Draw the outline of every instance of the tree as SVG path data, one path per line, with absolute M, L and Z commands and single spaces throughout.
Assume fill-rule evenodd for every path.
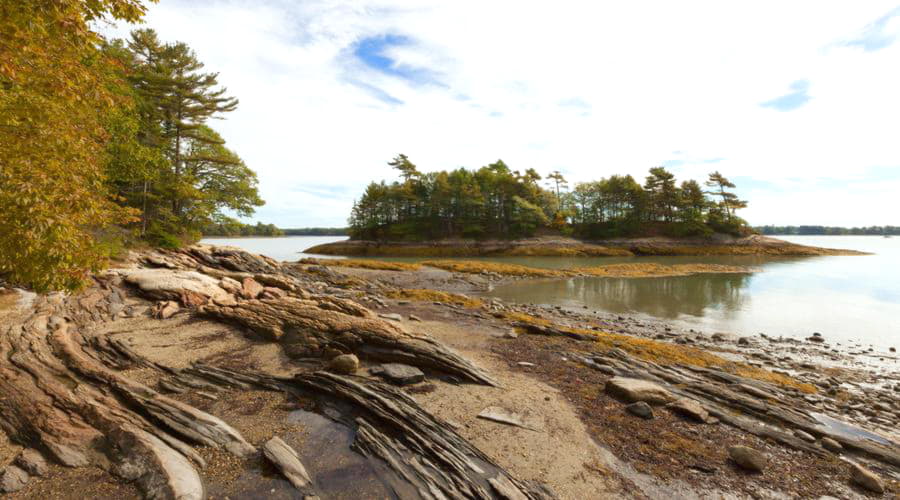
M 405 182 L 407 182 L 414 178 L 421 177 L 422 173 L 418 172 L 416 165 L 411 162 L 405 154 L 400 154 L 387 164 L 398 171 Z
M 661 216 L 663 221 L 670 222 L 674 220 L 674 213 L 678 203 L 679 194 L 674 175 L 663 167 L 650 168 L 650 174 L 646 179 L 644 188 L 648 195 L 649 207 L 648 217 L 652 220 L 658 220 Z
M 557 205 L 556 210 L 558 212 L 562 210 L 562 200 L 560 196 L 560 188 L 569 186 L 567 182 L 563 175 L 557 170 L 547 175 L 547 179 L 553 181 L 555 186 L 555 190 Z
M 111 73 L 104 68 L 108 61 L 97 47 L 102 38 L 90 28 L 93 22 L 106 18 L 137 22 L 144 13 L 143 1 L 135 0 L 54 1 L 18 0 L 0 4 L 0 275 L 13 282 L 32 286 L 37 290 L 60 288 L 73 289 L 82 286 L 88 272 L 104 265 L 109 252 L 102 240 L 111 225 L 131 221 L 132 213 L 114 204 L 107 191 L 105 171 L 106 149 L 110 136 L 105 127 L 107 117 L 128 104 L 112 91 Z
M 734 217 L 736 209 L 746 208 L 748 202 L 738 199 L 737 195 L 732 192 L 726 191 L 726 187 L 732 189 L 736 187 L 734 183 L 729 180 L 717 171 L 709 174 L 709 178 L 705 184 L 715 189 L 707 193 L 722 197 L 721 206 L 729 222 Z

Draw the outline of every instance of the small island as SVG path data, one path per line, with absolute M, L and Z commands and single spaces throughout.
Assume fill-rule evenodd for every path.
M 371 183 L 354 205 L 349 220 L 349 240 L 319 245 L 304 250 L 308 253 L 325 255 L 434 257 L 520 256 L 741 255 L 807 256 L 820 255 L 853 255 L 861 252 L 804 246 L 757 234 L 736 212 L 748 205 L 732 191 L 737 186 L 718 171 L 709 174 L 703 185 L 693 179 L 677 183 L 674 175 L 663 167 L 652 167 L 642 185 L 630 175 L 615 175 L 595 181 L 579 183 L 567 192 L 568 182 L 558 170 L 546 176 L 550 186 L 541 187 L 542 176 L 534 170 L 514 171 L 501 160 L 475 170 L 461 169 L 423 173 L 402 153 L 387 163 L 401 173 L 399 181 Z

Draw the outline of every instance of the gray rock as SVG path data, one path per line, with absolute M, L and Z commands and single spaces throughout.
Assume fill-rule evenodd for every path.
M 400 314 L 394 313 L 381 313 L 383 314 L 379 314 L 379 317 L 390 320 L 400 322 L 404 319 L 403 318 Z
M 422 319 L 419 317 L 413 314 L 409 314 L 409 316 L 408 316 L 410 321 L 421 322 L 422 322 Z
M 750 338 L 748 337 L 740 337 L 737 342 L 738 345 L 750 345 Z
M 359 366 L 359 361 L 356 355 L 350 354 L 342 354 L 332 359 L 328 364 L 328 370 L 339 374 L 352 374 L 356 372 Z
M 504 408 L 496 406 L 491 406 L 483 409 L 476 417 L 496 422 L 519 427 L 537 432 L 540 431 L 536 428 L 525 423 L 521 415 L 510 411 Z
M 857 464 L 851 464 L 851 481 L 855 484 L 867 490 L 880 494 L 884 494 L 884 484 L 880 477 L 876 474 L 862 466 Z
M 625 407 L 626 411 L 636 416 L 646 419 L 650 419 L 654 418 L 653 410 L 646 402 L 641 401 L 634 403 L 630 404 Z
M 630 403 L 642 401 L 652 405 L 661 405 L 669 403 L 676 399 L 674 395 L 654 382 L 638 379 L 622 377 L 614 377 L 606 382 L 605 391 L 610 395 Z
M 527 362 L 518 362 L 517 365 L 523 367 L 532 367 L 537 366 L 533 363 Z
M 839 443 L 833 439 L 828 437 L 823 437 L 820 442 L 821 446 L 825 449 L 834 453 L 838 454 L 843 452 L 843 446 Z
M 697 401 L 687 398 L 681 398 L 666 406 L 670 410 L 693 421 L 704 423 L 709 420 L 709 414 Z
M 424 373 L 419 369 L 412 366 L 396 363 L 387 363 L 376 367 L 369 371 L 373 374 L 381 377 L 392 383 L 403 386 L 422 382 L 425 378 Z
M 49 471 L 48 465 L 44 457 L 36 450 L 29 448 L 22 451 L 16 459 L 15 463 L 30 475 L 35 476 L 45 476 Z
M 746 470 L 754 472 L 762 472 L 765 468 L 767 464 L 767 458 L 762 452 L 746 446 L 737 445 L 728 447 L 729 457 L 740 467 Z
M 793 432 L 794 435 L 799 438 L 805 441 L 810 442 L 815 442 L 816 438 L 810 434 L 804 431 L 798 429 Z
M 28 473 L 24 470 L 14 465 L 8 465 L 0 475 L 0 492 L 5 493 L 12 493 L 20 490 L 25 487 L 29 479 Z

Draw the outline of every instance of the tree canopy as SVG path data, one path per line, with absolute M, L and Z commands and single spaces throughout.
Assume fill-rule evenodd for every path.
M 235 109 L 237 102 L 218 85 L 216 74 L 204 72 L 202 64 L 184 43 L 162 43 L 151 29 L 135 31 L 127 44 L 121 41 L 108 42 L 91 29 L 93 23 L 104 19 L 139 22 L 144 13 L 144 1 L 132 0 L 53 1 L 23 0 L 0 3 L 0 278 L 40 290 L 80 287 L 89 272 L 102 267 L 123 238 L 146 237 L 153 243 L 176 245 L 199 235 L 199 228 L 227 210 L 243 217 L 261 205 L 255 175 L 208 124 L 208 120 Z
M 678 185 L 674 175 L 663 167 L 652 167 L 643 185 L 630 176 L 613 175 L 597 181 L 577 183 L 571 191 L 565 191 L 568 183 L 559 171 L 550 172 L 545 178 L 550 182 L 547 189 L 540 187 L 541 175 L 532 169 L 524 171 L 512 170 L 501 160 L 475 170 L 460 168 L 452 171 L 420 172 L 407 156 L 401 154 L 387 164 L 400 171 L 401 179 L 389 184 L 383 181 L 370 183 L 359 200 L 354 204 L 349 221 L 351 237 L 359 239 L 400 240 L 420 240 L 456 237 L 479 238 L 510 238 L 531 236 L 547 230 L 589 238 L 662 234 L 672 236 L 706 236 L 716 232 L 744 234 L 749 230 L 743 220 L 736 216 L 736 211 L 746 206 L 731 190 L 735 185 L 718 172 L 713 172 L 705 183 L 716 188 L 708 194 L 697 181 L 687 180 Z

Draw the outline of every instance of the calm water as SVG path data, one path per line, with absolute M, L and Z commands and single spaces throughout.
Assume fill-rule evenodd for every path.
M 827 237 L 799 236 L 783 238 L 800 244 L 867 251 L 876 255 L 797 258 L 719 257 L 560 258 L 550 257 L 499 258 L 490 260 L 553 268 L 628 262 L 690 263 L 694 262 L 745 265 L 761 269 L 755 274 L 708 274 L 683 277 L 633 279 L 601 278 L 575 278 L 563 280 L 523 281 L 495 288 L 490 294 L 508 301 L 590 308 L 613 313 L 650 316 L 706 331 L 719 331 L 747 335 L 763 332 L 769 335 L 804 337 L 818 330 L 831 342 L 872 344 L 880 350 L 891 346 L 900 347 L 900 237 L 836 236 Z M 321 243 L 342 240 L 342 237 L 285 237 L 270 238 L 208 239 L 203 242 L 235 245 L 282 260 L 296 260 L 305 256 L 302 250 Z
M 283 261 L 295 261 L 307 257 L 328 258 L 330 257 L 303 253 L 305 249 L 318 245 L 347 239 L 347 236 L 286 236 L 274 238 L 270 237 L 248 238 L 205 238 L 200 243 L 215 245 L 226 245 L 239 247 L 254 253 L 262 254 Z

